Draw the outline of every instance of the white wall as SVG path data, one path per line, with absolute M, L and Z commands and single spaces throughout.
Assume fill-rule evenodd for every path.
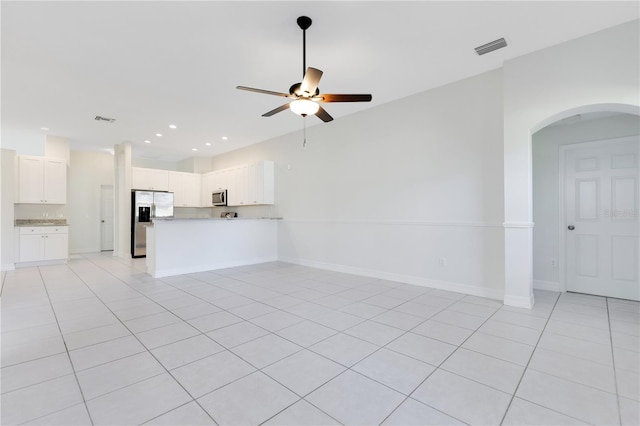
M 640 116 L 622 114 L 610 117 L 577 122 L 573 124 L 566 124 L 545 127 L 533 135 L 533 218 L 535 225 L 533 232 L 533 274 L 534 286 L 538 287 L 559 290 L 561 281 L 558 266 L 553 267 L 551 261 L 555 260 L 557 266 L 560 256 L 558 251 L 559 247 L 559 147 L 563 145 L 585 142 L 604 140 L 636 135 L 640 134 Z
M 533 273 L 532 258 L 533 213 L 532 202 L 532 167 L 531 134 L 555 120 L 575 114 L 581 107 L 603 104 L 637 107 L 639 103 L 640 80 L 640 21 L 637 20 L 507 61 L 504 66 L 504 143 L 505 249 L 505 303 L 527 307 L 533 305 L 532 282 Z
M 66 138 L 49 135 L 46 135 L 45 150 L 44 156 L 50 157 L 61 158 L 65 159 L 69 167 L 70 163 L 70 146 L 68 141 Z
M 113 185 L 114 179 L 114 162 L 113 155 L 106 153 L 86 151 L 71 151 L 71 165 L 68 176 L 68 189 L 67 214 L 69 226 L 69 247 L 70 253 L 78 253 L 95 252 L 100 250 L 100 185 Z
M 175 171 L 177 170 L 176 162 L 164 161 L 150 159 L 138 158 L 133 158 L 132 156 L 131 163 L 132 167 L 136 167 L 145 168 L 166 170 Z
M 303 149 L 301 131 L 213 158 L 214 170 L 260 159 L 274 159 L 276 166 L 276 204 L 271 210 L 271 215 L 285 217 L 280 224 L 279 255 L 281 259 L 311 265 L 500 298 L 503 294 L 502 167 L 502 72 L 497 70 L 307 129 L 307 146 Z M 251 215 L 253 207 L 237 209 L 241 215 Z M 446 258 L 446 266 L 439 265 L 440 258 Z
M 114 145 L 114 155 L 113 159 L 114 175 L 114 208 L 115 212 L 114 221 L 114 256 L 125 257 L 130 257 L 131 239 L 131 184 L 132 146 L 130 142 L 122 142 L 124 143 Z
M 0 270 L 4 271 L 14 269 L 14 219 L 15 165 L 16 152 L 14 150 L 2 149 L 0 152 L 1 167 L 0 172 L 0 261 Z

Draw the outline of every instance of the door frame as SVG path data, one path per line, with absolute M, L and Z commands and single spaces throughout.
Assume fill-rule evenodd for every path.
M 101 184 L 99 188 L 99 194 L 98 201 L 99 207 L 98 224 L 98 233 L 99 237 L 98 248 L 98 252 L 109 251 L 113 251 L 115 256 L 115 189 L 113 184 Z M 112 215 L 113 224 L 112 226 L 113 230 L 113 234 L 112 238 L 113 242 L 113 248 L 110 250 L 103 250 L 102 247 L 103 240 L 102 221 L 103 215 L 102 196 L 102 192 L 104 188 L 111 188 L 112 194 L 112 206 L 113 210 Z
M 635 138 L 635 136 L 622 137 L 606 139 L 562 145 L 559 148 L 559 160 L 558 164 L 559 170 L 559 198 L 558 202 L 559 210 L 559 240 L 558 255 L 559 281 L 559 289 L 562 293 L 567 292 L 566 248 L 566 235 L 565 230 L 568 225 L 566 219 L 565 199 L 566 195 L 565 186 L 566 175 L 565 170 L 565 162 L 566 152 L 572 149 L 584 147 L 585 148 L 596 147 L 605 143 L 613 143 L 625 141 Z M 640 155 L 638 160 L 640 164 Z

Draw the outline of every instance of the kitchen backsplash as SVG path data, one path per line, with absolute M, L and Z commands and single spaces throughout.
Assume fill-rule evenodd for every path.
M 14 213 L 14 219 L 41 219 L 45 218 L 52 219 L 58 219 L 67 218 L 67 210 L 66 205 L 29 204 L 15 204 Z
M 253 206 L 225 206 L 205 208 L 174 207 L 174 218 L 219 218 L 222 212 L 236 212 L 240 218 L 249 218 L 272 217 L 275 215 L 274 206 L 270 205 L 265 205 Z

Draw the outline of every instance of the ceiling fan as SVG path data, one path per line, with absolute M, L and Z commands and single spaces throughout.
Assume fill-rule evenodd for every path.
M 236 86 L 237 89 L 283 97 L 291 99 L 291 101 L 262 115 L 264 117 L 269 117 L 288 109 L 301 116 L 315 115 L 323 121 L 328 122 L 334 119 L 319 103 L 340 102 L 369 102 L 372 98 L 371 94 L 319 94 L 318 84 L 323 73 L 321 70 L 311 67 L 306 68 L 306 30 L 312 25 L 312 21 L 309 17 L 301 16 L 297 19 L 297 24 L 303 31 L 303 77 L 302 82 L 293 84 L 289 89 L 289 93 L 277 92 L 243 86 Z

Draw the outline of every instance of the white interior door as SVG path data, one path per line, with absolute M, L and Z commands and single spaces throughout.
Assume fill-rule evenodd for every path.
M 564 227 L 566 287 L 570 291 L 636 300 L 640 300 L 640 286 L 638 270 L 639 256 L 639 212 L 638 208 L 639 156 L 639 141 L 637 137 L 590 143 L 578 144 L 565 151 L 564 171 L 565 215 Z
M 100 207 L 101 221 L 100 227 L 101 231 L 101 251 L 110 251 L 114 249 L 114 201 L 113 186 L 109 185 L 101 185 Z

